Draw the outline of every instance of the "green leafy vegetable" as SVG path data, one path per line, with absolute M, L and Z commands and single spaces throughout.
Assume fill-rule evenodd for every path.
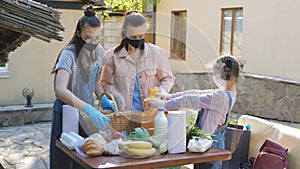
M 202 138 L 214 141 L 215 142 L 216 142 L 218 141 L 213 139 L 210 137 L 215 135 L 211 134 L 206 133 L 204 130 L 198 129 L 194 124 L 190 130 L 189 135 L 189 139 L 193 139 L 198 140 L 200 138 Z
M 139 141 L 149 141 L 150 134 L 149 133 L 146 129 L 141 127 L 136 127 L 138 128 L 135 128 L 131 131 L 130 132 L 128 136 L 129 141 L 130 140 Z

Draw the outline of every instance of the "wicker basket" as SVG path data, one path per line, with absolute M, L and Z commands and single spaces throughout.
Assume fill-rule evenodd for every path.
M 115 105 L 115 111 L 107 111 L 103 110 L 101 103 L 100 101 L 99 106 L 99 111 L 106 115 L 110 119 L 110 123 L 109 128 L 114 131 L 118 131 L 125 130 L 129 132 L 130 131 L 136 127 L 143 127 L 147 129 L 151 135 L 153 134 L 154 126 L 154 119 L 156 115 L 157 112 L 133 112 L 129 111 L 125 112 L 121 112 L 118 110 L 116 102 L 112 95 L 108 93 L 104 93 L 100 96 L 99 100 L 101 101 L 103 96 L 105 96 L 105 95 L 112 100 L 114 105 Z M 94 133 L 98 132 L 98 129 L 94 126 L 92 121 L 91 120 L 85 113 L 81 113 L 83 117 L 83 123 L 81 123 L 81 125 L 87 134 L 90 135 Z

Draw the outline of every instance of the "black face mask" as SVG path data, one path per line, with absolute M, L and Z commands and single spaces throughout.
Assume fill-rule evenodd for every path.
M 83 46 L 88 50 L 91 51 L 95 50 L 98 45 L 98 44 L 87 43 Z
M 91 51 L 95 50 L 98 45 L 99 44 L 85 43 L 87 42 L 83 40 L 82 37 L 79 37 L 78 40 L 79 43 L 85 48 L 90 51 Z
M 128 38 L 124 39 L 126 40 L 126 42 L 135 48 L 139 48 L 141 44 L 145 43 L 144 42 L 144 39 L 132 40 Z
M 77 41 L 80 45 L 84 46 L 86 42 L 80 37 L 77 37 Z

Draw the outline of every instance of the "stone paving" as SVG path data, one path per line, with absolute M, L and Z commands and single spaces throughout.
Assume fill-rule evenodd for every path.
M 49 168 L 49 148 L 50 132 L 51 122 L 46 122 L 44 123 L 39 123 L 32 125 L 19 126 L 11 127 L 4 127 L 0 128 L 0 162 L 5 169 L 45 169 Z

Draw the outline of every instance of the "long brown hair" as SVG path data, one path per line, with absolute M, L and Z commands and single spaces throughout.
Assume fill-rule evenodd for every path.
M 91 5 L 84 10 L 84 16 L 81 17 L 78 21 L 76 27 L 76 29 L 72 38 L 68 44 L 67 45 L 67 46 L 72 45 L 74 45 L 75 49 L 76 56 L 74 57 L 78 58 L 79 54 L 82 49 L 84 45 L 81 43 L 80 42 L 80 36 L 82 28 L 87 24 L 92 27 L 97 27 L 101 26 L 101 23 L 99 19 L 97 18 L 96 13 L 93 7 Z M 54 66 L 52 69 L 51 74 L 54 74 L 55 72 L 55 67 L 58 62 L 62 52 L 65 49 L 63 48 L 60 52 L 57 58 Z
M 115 48 L 114 53 L 119 53 L 122 49 L 123 47 L 128 48 L 128 43 L 126 41 L 127 36 L 126 34 L 126 30 L 129 24 L 130 25 L 136 27 L 140 26 L 144 24 L 146 24 L 146 20 L 143 15 L 141 15 L 138 11 L 132 10 L 134 11 L 128 11 L 125 15 L 124 23 L 122 27 L 122 33 L 121 31 L 122 40 L 120 44 Z M 140 46 L 140 51 L 141 49 L 142 53 L 145 47 L 143 42 Z

